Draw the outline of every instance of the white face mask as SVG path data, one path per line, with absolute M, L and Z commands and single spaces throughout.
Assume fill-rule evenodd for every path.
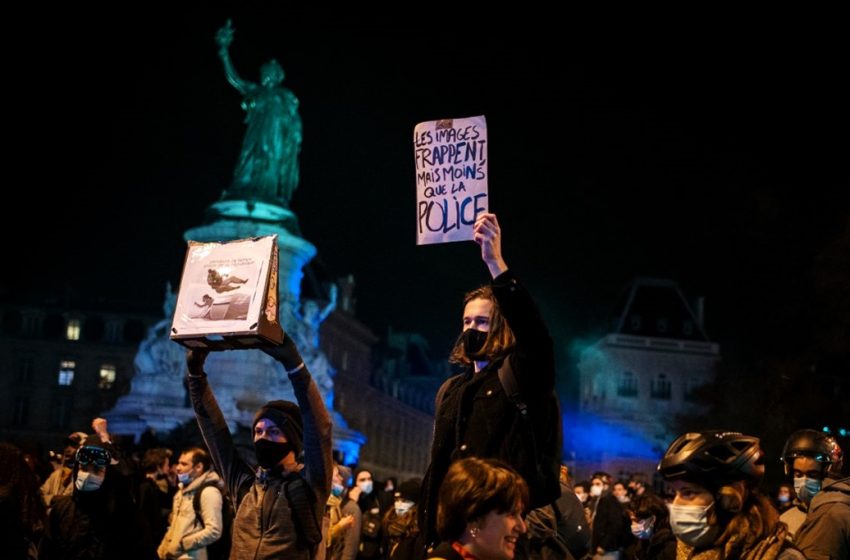
M 396 500 L 394 503 L 395 513 L 399 516 L 403 515 L 410 511 L 414 504 L 414 501 L 404 500 Z
M 602 496 L 601 495 L 603 490 L 603 486 L 601 485 L 592 485 L 590 488 L 590 495 L 594 497 Z
M 357 483 L 357 485 L 361 490 L 363 494 L 370 494 L 373 489 L 373 481 L 368 480 L 366 481 L 362 481 Z
M 97 490 L 100 488 L 105 478 L 105 475 L 99 475 L 83 471 L 78 471 L 75 482 L 75 486 L 78 491 L 85 492 Z
M 669 505 L 671 529 L 676 537 L 684 543 L 699 549 L 716 541 L 719 529 L 717 526 L 709 525 L 709 515 L 715 503 L 704 506 L 676 505 Z

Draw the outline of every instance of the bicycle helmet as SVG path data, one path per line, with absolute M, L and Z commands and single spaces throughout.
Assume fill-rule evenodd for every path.
M 792 472 L 794 459 L 798 457 L 809 457 L 821 463 L 822 467 L 826 465 L 826 471 L 837 473 L 841 471 L 843 460 L 843 452 L 833 437 L 825 433 L 810 429 L 804 429 L 793 432 L 786 442 L 783 450 L 781 459 L 784 463 L 785 476 L 790 476 Z
M 666 451 L 658 467 L 660 474 L 668 481 L 682 479 L 696 482 L 711 488 L 715 488 L 737 481 L 758 482 L 765 473 L 764 457 L 759 438 L 736 432 L 710 430 L 696 433 L 686 433 L 675 440 Z

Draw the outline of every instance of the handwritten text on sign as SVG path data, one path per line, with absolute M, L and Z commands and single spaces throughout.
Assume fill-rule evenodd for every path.
M 414 128 L 414 140 L 417 196 L 417 241 L 418 245 L 468 240 L 473 240 L 473 225 L 478 214 L 488 210 L 487 176 L 487 134 L 485 116 L 422 122 Z

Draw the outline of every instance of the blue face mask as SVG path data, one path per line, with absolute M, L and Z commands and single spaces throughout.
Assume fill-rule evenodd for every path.
M 344 489 L 344 486 L 339 484 L 333 483 L 332 486 L 331 491 L 332 495 L 336 497 L 340 497 L 343 493 Z
M 179 474 L 177 475 L 178 481 L 184 485 L 188 484 L 191 480 L 191 474 L 189 473 L 182 473 L 184 474 Z
M 822 489 L 822 481 L 816 479 L 804 477 L 794 477 L 794 487 L 799 499 L 805 503 L 810 503 L 813 498 Z
M 634 536 L 639 539 L 643 540 L 647 540 L 651 538 L 653 530 L 652 524 L 650 519 L 645 519 L 632 522 L 631 527 L 631 531 Z
M 82 470 L 77 473 L 75 483 L 76 489 L 82 492 L 86 492 L 98 490 L 102 485 L 105 478 L 104 474 L 90 473 Z

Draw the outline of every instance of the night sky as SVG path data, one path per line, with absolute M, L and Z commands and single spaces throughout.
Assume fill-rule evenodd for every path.
M 314 270 L 320 279 L 355 274 L 358 316 L 380 336 L 388 327 L 420 332 L 433 342 L 435 356 L 444 355 L 460 326 L 462 292 L 489 279 L 473 243 L 416 247 L 412 129 L 419 121 L 486 114 L 489 129 L 490 205 L 503 225 L 505 259 L 530 285 L 551 325 L 565 364 L 570 343 L 602 334 L 618 296 L 635 275 L 677 279 L 688 297 L 706 296 L 707 333 L 725 349 L 743 353 L 810 343 L 816 326 L 838 321 L 822 304 L 850 274 L 840 248 L 848 245 L 846 57 L 828 34 L 762 36 L 745 29 L 725 33 L 598 35 L 590 42 L 527 29 L 536 38 L 490 28 L 460 34 L 455 26 L 397 27 L 378 19 L 366 23 L 265 11 L 198 8 L 182 13 L 98 14 L 114 22 L 103 26 L 91 14 L 71 13 L 17 22 L 26 36 L 7 52 L 7 131 L 19 140 L 7 164 L 24 177 L 5 186 L 26 202 L 6 207 L 6 216 L 21 214 L 32 226 L 3 232 L 11 248 L 0 295 L 12 301 L 53 294 L 72 296 L 81 305 L 93 298 L 127 301 L 153 313 L 160 311 L 165 281 L 178 282 L 185 250 L 181 232 L 202 222 L 203 213 L 229 183 L 245 129 L 239 95 L 225 80 L 214 42 L 215 31 L 231 16 L 236 32 L 231 54 L 241 77 L 256 82 L 260 65 L 274 56 L 285 68 L 287 85 L 300 100 L 304 130 L 300 185 L 291 203 L 305 237 L 319 248 Z M 37 47 L 53 54 L 34 56 Z

